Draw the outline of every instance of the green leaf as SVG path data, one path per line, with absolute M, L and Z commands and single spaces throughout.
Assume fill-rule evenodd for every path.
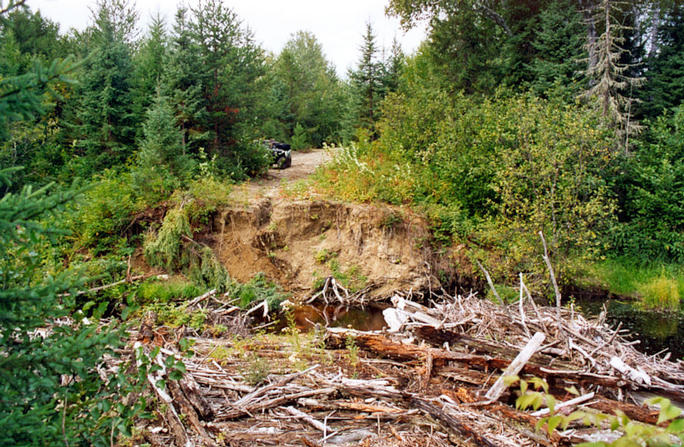
M 564 388 L 564 390 L 570 394 L 577 396 L 581 395 L 580 394 L 580 393 L 574 385 L 573 386 Z
M 519 376 L 515 375 L 510 375 L 512 376 L 504 376 L 503 379 L 504 384 L 508 387 L 514 384 L 520 380 Z
M 684 419 L 676 419 L 670 423 L 666 430 L 669 433 L 677 434 L 679 433 L 683 433 L 684 431 Z
M 668 399 L 664 399 L 660 405 L 660 411 L 658 420 L 657 424 L 677 418 L 681 414 L 681 410 L 677 407 L 671 404 L 671 403 Z
M 549 418 L 547 425 L 547 431 L 550 437 L 552 435 L 555 430 L 562 421 L 562 416 L 560 416 L 556 415 Z

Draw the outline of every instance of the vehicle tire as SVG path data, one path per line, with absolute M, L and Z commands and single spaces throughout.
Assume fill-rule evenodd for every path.
M 280 169 L 285 169 L 291 166 L 291 156 L 289 155 L 287 156 L 282 156 L 277 159 L 276 164 L 277 168 Z
M 283 166 L 283 170 L 284 169 L 291 167 L 292 161 L 291 155 L 289 154 L 288 154 L 285 160 L 285 162 Z

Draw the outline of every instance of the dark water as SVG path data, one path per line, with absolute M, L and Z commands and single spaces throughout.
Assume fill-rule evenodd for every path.
M 594 296 L 586 296 L 576 300 L 576 304 L 585 315 L 596 316 L 602 311 L 604 303 L 607 311 L 607 322 L 615 328 L 622 321 L 622 328 L 630 331 L 629 339 L 641 341 L 635 347 L 639 350 L 648 354 L 655 354 L 665 350 L 671 351 L 671 360 L 684 358 L 684 309 L 677 312 L 660 312 L 641 310 L 636 303 Z M 381 312 L 391 305 L 387 303 L 376 303 L 363 307 L 331 306 L 316 303 L 312 305 L 300 306 L 294 310 L 294 318 L 297 328 L 304 331 L 310 330 L 316 325 L 335 327 L 349 327 L 364 331 L 380 330 L 387 326 Z
M 630 331 L 632 339 L 640 340 L 639 344 L 634 347 L 648 354 L 655 354 L 664 350 L 672 352 L 671 360 L 684 358 L 684 311 L 666 312 L 647 311 L 639 308 L 637 303 L 628 302 L 612 299 L 584 298 L 576 302 L 584 313 L 593 316 L 598 315 L 602 310 L 604 303 L 607 310 L 607 320 L 614 328 L 622 321 L 622 328 Z
M 338 327 L 349 327 L 363 331 L 371 331 L 383 329 L 386 325 L 382 311 L 391 305 L 378 302 L 362 307 L 332 306 L 319 304 L 300 306 L 294 310 L 294 318 L 296 327 L 301 330 L 308 330 L 313 328 L 317 323 L 323 326 Z

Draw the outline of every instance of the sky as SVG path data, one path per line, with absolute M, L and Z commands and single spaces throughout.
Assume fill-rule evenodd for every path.
M 395 36 L 407 54 L 412 53 L 424 38 L 425 32 L 422 27 L 405 32 L 401 29 L 398 19 L 386 17 L 385 10 L 388 0 L 347 0 L 343 1 L 323 0 L 223 0 L 225 4 L 234 10 L 245 24 L 253 31 L 256 40 L 267 50 L 277 54 L 293 33 L 301 30 L 312 32 L 321 43 L 328 59 L 332 61 L 341 77 L 358 62 L 365 25 L 368 21 L 372 22 L 379 46 L 389 48 Z M 81 30 L 91 23 L 89 6 L 95 5 L 95 0 L 28 0 L 27 4 L 34 10 L 39 9 L 43 15 L 60 24 L 60 29 L 65 32 L 72 27 Z M 152 15 L 158 11 L 171 23 L 178 3 L 174 0 L 137 0 L 135 3 L 140 14 L 140 27 L 144 30 Z M 197 0 L 188 0 L 186 4 L 195 4 Z

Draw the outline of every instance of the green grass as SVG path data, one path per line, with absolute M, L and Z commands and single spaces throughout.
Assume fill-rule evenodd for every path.
M 646 307 L 669 308 L 676 307 L 680 297 L 684 296 L 684 265 L 674 264 L 652 263 L 645 264 L 629 258 L 613 258 L 581 266 L 576 281 L 578 285 L 586 287 L 598 287 L 604 289 L 613 294 L 625 297 L 642 298 Z
M 173 301 L 185 301 L 190 300 L 206 292 L 206 288 L 200 287 L 189 281 L 179 278 L 176 278 L 166 281 L 153 280 L 142 283 L 138 288 L 136 292 L 136 297 L 139 304 L 156 303 L 167 303 Z

